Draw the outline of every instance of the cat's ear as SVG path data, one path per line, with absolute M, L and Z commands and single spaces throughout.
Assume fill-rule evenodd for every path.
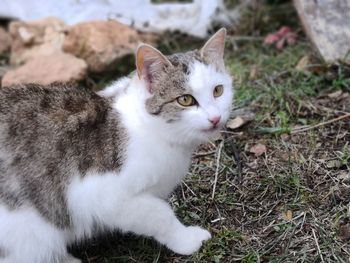
M 136 65 L 138 77 L 146 82 L 149 92 L 152 93 L 152 84 L 157 76 L 164 68 L 168 66 L 173 67 L 170 61 L 158 50 L 149 45 L 145 44 L 140 44 L 136 51 Z
M 211 64 L 214 64 L 218 69 L 223 70 L 224 70 L 224 58 L 223 60 L 224 54 L 225 42 L 226 32 L 226 28 L 222 28 L 219 30 L 208 40 L 200 51 L 201 58 L 205 61 Z

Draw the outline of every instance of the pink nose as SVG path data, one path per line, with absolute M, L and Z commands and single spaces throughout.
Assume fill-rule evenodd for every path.
M 221 116 L 215 116 L 211 118 L 209 118 L 209 121 L 215 126 L 220 122 Z

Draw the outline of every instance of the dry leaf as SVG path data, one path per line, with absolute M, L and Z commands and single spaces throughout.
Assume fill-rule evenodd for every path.
M 247 122 L 241 117 L 239 116 L 235 117 L 237 118 L 231 119 L 227 122 L 226 127 L 232 129 L 232 130 L 236 129 L 240 127 Z
M 249 152 L 252 153 L 256 154 L 254 155 L 256 156 L 260 156 L 265 153 L 266 153 L 267 149 L 265 145 L 263 144 L 259 144 L 261 143 L 257 144 L 250 148 Z
M 220 132 L 219 134 L 217 134 L 211 139 L 214 141 L 218 141 L 223 140 L 223 136 Z
M 310 57 L 307 55 L 301 58 L 296 66 L 296 70 L 301 71 L 307 71 L 307 69 L 310 64 Z
M 333 92 L 327 95 L 329 98 L 337 98 L 341 96 L 343 92 L 341 91 L 343 90 L 339 90 L 334 92 Z
M 281 152 L 283 153 L 279 153 L 279 156 L 282 160 L 287 161 L 288 161 L 293 157 L 289 154 L 291 153 Z
M 257 66 L 255 65 L 254 64 L 251 68 L 250 72 L 249 77 L 250 80 L 254 80 L 258 78 L 258 75 L 259 71 Z
M 264 44 L 268 44 L 270 45 L 278 41 L 280 38 L 277 34 L 273 33 L 271 33 L 267 35 L 264 40 Z
M 295 45 L 297 41 L 297 33 L 293 32 L 291 28 L 287 26 L 282 26 L 277 32 L 271 33 L 266 36 L 264 40 L 264 44 L 270 45 L 275 44 L 276 49 L 283 49 L 286 43 L 289 45 Z
M 288 141 L 290 139 L 290 135 L 286 133 L 284 133 L 280 135 L 281 139 L 284 141 Z
M 251 107 L 241 107 L 243 108 L 239 108 L 233 109 L 230 115 L 230 119 L 234 119 L 236 117 L 240 117 L 246 122 L 248 122 L 254 120 L 256 115 L 254 111 Z
M 339 234 L 338 235 L 341 240 L 350 240 L 350 224 L 348 224 L 340 226 L 339 230 Z
M 282 218 L 287 221 L 288 221 L 292 220 L 293 216 L 293 214 L 291 210 L 287 210 L 286 212 L 282 212 Z
M 339 180 L 348 181 L 350 181 L 350 172 L 346 172 L 344 171 L 340 173 L 337 177 Z
M 326 162 L 326 167 L 332 169 L 340 168 L 342 164 L 341 164 L 340 160 L 334 159 L 335 160 L 330 160 Z
M 325 72 L 327 69 L 327 67 L 318 60 L 318 58 L 309 55 L 305 55 L 300 59 L 295 68 L 299 71 L 313 73 L 317 74 L 321 74 Z

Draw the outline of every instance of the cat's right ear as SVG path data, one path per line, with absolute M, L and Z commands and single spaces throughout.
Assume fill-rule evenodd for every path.
M 138 77 L 146 82 L 147 87 L 149 92 L 152 93 L 153 91 L 152 85 L 154 80 L 157 76 L 164 68 L 168 66 L 172 66 L 171 62 L 158 50 L 149 45 L 145 44 L 140 44 L 136 51 L 136 65 Z
M 201 57 L 206 61 L 211 64 L 215 65 L 218 69 L 223 70 L 225 69 L 224 62 L 224 51 L 225 45 L 226 29 L 222 28 L 216 32 L 206 43 L 200 51 Z

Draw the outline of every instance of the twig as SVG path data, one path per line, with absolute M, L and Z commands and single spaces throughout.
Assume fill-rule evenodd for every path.
M 231 41 L 262 41 L 263 39 L 263 37 L 246 36 L 227 36 L 227 39 Z
M 235 144 L 236 143 L 232 143 L 232 145 L 231 145 L 233 150 L 234 156 L 235 161 L 237 165 L 238 175 L 238 182 L 241 186 L 243 181 L 242 169 L 243 171 L 243 166 L 239 151 L 238 150 Z
M 296 226 L 298 225 L 293 222 L 295 221 L 301 217 L 305 215 L 304 211 L 303 213 L 300 214 L 291 219 L 292 220 L 282 222 L 280 223 L 276 223 L 275 225 L 275 221 L 272 221 L 269 225 L 265 227 L 262 231 L 263 232 L 267 231 L 269 228 L 277 226 L 282 226 L 287 224 L 292 223 Z
M 210 151 L 206 152 L 200 152 L 194 153 L 193 157 L 195 158 L 207 156 L 215 153 L 217 151 Z
M 193 190 L 187 185 L 185 181 L 182 182 L 189 191 L 195 196 L 197 196 Z
M 312 126 L 310 126 L 303 128 L 296 128 L 292 129 L 291 134 L 294 134 L 299 133 L 313 129 L 321 126 L 325 125 L 348 118 L 350 117 L 350 113 L 348 113 L 346 114 L 333 119 L 323 122 L 317 124 Z
M 223 145 L 224 144 L 222 140 L 220 144 L 219 144 L 217 156 L 216 161 L 216 165 L 215 176 L 214 181 L 212 194 L 211 198 L 214 199 L 215 195 L 215 192 L 218 178 L 220 162 L 221 153 Z
M 211 223 L 213 223 L 227 219 L 223 217 L 218 217 L 220 218 L 217 218 L 213 220 L 211 220 Z
M 334 109 L 320 105 L 317 104 L 315 105 L 310 104 L 314 107 L 315 110 L 319 109 L 320 110 L 328 113 L 330 112 L 334 114 L 348 114 L 348 112 L 340 110 Z
M 243 165 L 241 160 L 240 153 L 237 148 L 235 142 L 232 140 L 229 141 L 229 146 L 231 147 L 234 159 L 237 165 L 238 178 L 238 182 L 241 186 L 242 185 L 243 179 L 242 173 Z
M 314 229 L 312 229 L 313 237 L 314 237 L 318 252 L 320 256 L 322 262 L 324 263 L 323 257 L 320 249 L 316 235 Z

